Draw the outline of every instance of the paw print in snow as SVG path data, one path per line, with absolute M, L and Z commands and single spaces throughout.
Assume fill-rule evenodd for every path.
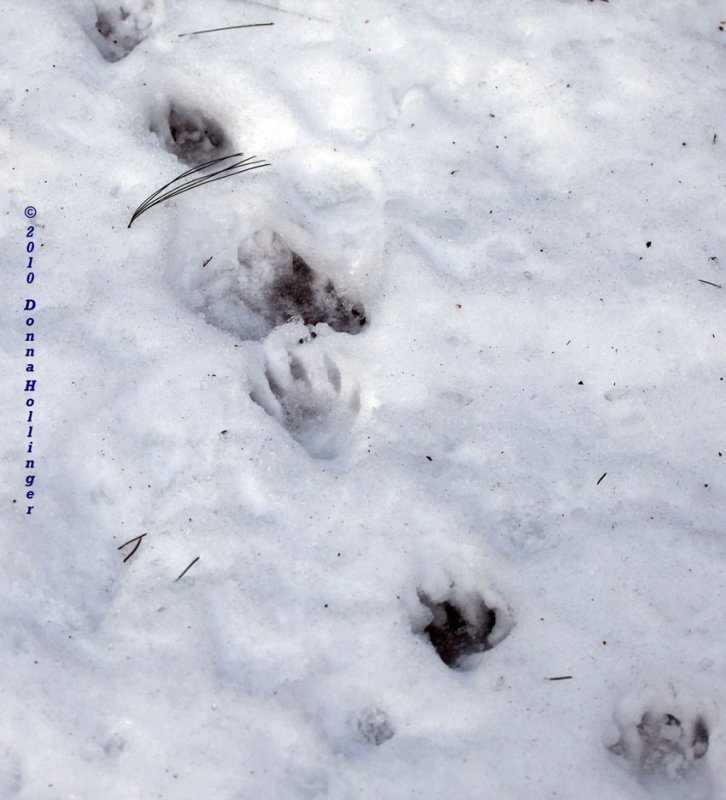
M 271 229 L 263 228 L 243 242 L 238 249 L 238 259 L 240 264 L 239 289 L 247 305 L 266 319 L 271 328 L 294 319 L 300 319 L 310 327 L 324 322 L 335 331 L 356 334 L 361 332 L 367 321 L 365 311 L 361 303 L 340 292 L 330 277 L 309 265 L 301 255 L 291 249 L 283 239 Z
M 359 390 L 354 380 L 343 373 L 333 357 L 326 352 L 324 335 L 308 330 L 302 322 L 293 322 L 276 329 L 264 343 L 264 362 L 263 373 L 252 377 L 253 387 L 250 397 L 289 432 L 312 456 L 325 459 L 338 457 L 346 449 L 351 431 L 361 407 Z
M 668 711 L 650 709 L 645 711 L 638 722 L 620 723 L 621 733 L 620 740 L 609 748 L 612 753 L 625 759 L 642 785 L 654 795 L 663 800 L 707 800 L 711 797 L 709 773 L 704 761 L 709 748 L 709 731 L 704 718 L 697 716 L 686 719 L 679 711 L 678 716 Z
M 229 138 L 222 127 L 216 120 L 199 109 L 181 104 L 175 101 L 168 101 L 168 104 L 161 104 L 150 124 L 150 130 L 156 134 L 164 148 L 184 163 L 195 166 L 222 156 L 231 148 Z
M 120 61 L 131 53 L 148 35 L 153 23 L 157 10 L 155 3 L 150 0 L 127 0 L 123 3 L 105 3 L 97 8 L 97 17 L 93 37 L 99 51 L 105 60 L 111 62 Z

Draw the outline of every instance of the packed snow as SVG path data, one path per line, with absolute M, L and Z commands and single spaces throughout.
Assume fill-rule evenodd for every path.
M 1 800 L 270 799 L 722 800 L 726 799 L 725 476 L 726 6 L 712 0 L 352 0 L 206 0 L 1 0 L 3 40 L 0 80 L 1 240 L 6 288 L 2 301 L 3 517 L 0 760 Z M 144 199 L 188 170 L 240 152 L 270 165 L 191 188 L 129 219 Z

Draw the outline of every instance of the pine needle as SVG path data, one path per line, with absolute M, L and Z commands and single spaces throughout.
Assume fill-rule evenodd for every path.
M 190 32 L 186 33 L 178 34 L 179 37 L 196 35 L 229 30 L 247 28 L 273 26 L 275 22 L 270 22 L 266 23 L 257 23 L 238 25 Z
M 126 555 L 123 561 L 125 563 L 134 555 L 139 548 L 143 538 L 148 534 L 144 533 L 132 539 L 117 547 L 117 550 L 121 550 L 126 547 L 130 544 L 135 543 L 135 545 L 131 551 Z
M 134 221 L 146 211 L 156 205 L 194 188 L 263 167 L 271 165 L 267 162 L 254 156 L 248 157 L 210 173 L 193 178 L 184 182 L 188 177 L 208 168 L 229 160 L 241 157 L 243 153 L 237 153 L 211 160 L 184 172 L 146 198 L 134 212 L 127 227 L 131 227 Z
M 180 580 L 191 568 L 191 567 L 195 564 L 200 560 L 200 556 L 197 556 L 182 572 L 175 580 L 174 582 L 176 582 Z

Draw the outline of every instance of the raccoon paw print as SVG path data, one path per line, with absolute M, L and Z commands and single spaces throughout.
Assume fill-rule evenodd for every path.
M 314 332 L 309 332 L 300 321 L 277 328 L 265 343 L 264 367 L 261 374 L 253 377 L 254 387 L 250 394 L 251 399 L 275 419 L 314 457 L 324 459 L 335 458 L 344 451 L 349 440 L 349 435 L 360 410 L 360 395 L 355 381 L 343 373 L 333 357 L 325 352 L 325 340 Z
M 192 167 L 224 155 L 229 148 L 229 139 L 220 125 L 202 112 L 172 101 L 168 107 L 162 109 L 150 125 L 150 129 L 157 134 L 163 146 L 180 160 Z
M 619 741 L 609 748 L 612 753 L 625 759 L 641 784 L 659 798 L 672 798 L 676 800 L 704 800 L 710 796 L 708 773 L 703 762 L 709 748 L 709 731 L 705 720 L 699 715 L 688 717 L 675 710 L 649 709 L 644 712 L 638 722 L 620 723 L 621 733 Z
M 355 725 L 359 738 L 367 743 L 379 746 L 393 737 L 395 733 L 394 728 L 387 713 L 379 708 L 370 708 L 361 712 L 357 717 L 355 721 Z
M 503 611 L 489 606 L 478 594 L 457 595 L 453 594 L 436 601 L 424 592 L 419 590 L 418 595 L 420 602 L 428 612 L 428 622 L 420 632 L 427 636 L 442 661 L 452 669 L 466 669 L 469 665 L 469 657 L 489 650 L 501 641 L 509 632 L 512 627 Z
M 359 333 L 366 324 L 366 315 L 362 304 L 351 299 L 337 289 L 332 279 L 311 267 L 301 255 L 289 248 L 279 235 L 268 229 L 260 231 L 240 246 L 238 256 L 242 271 L 240 278 L 240 290 L 245 302 L 256 312 L 263 316 L 272 328 L 294 319 L 300 319 L 309 327 L 325 322 L 335 331 L 353 334 Z
M 97 7 L 97 16 L 93 38 L 100 53 L 106 61 L 117 62 L 129 55 L 147 36 L 152 25 L 156 9 L 152 0 L 129 0 L 123 3 L 104 3 L 103 7 Z

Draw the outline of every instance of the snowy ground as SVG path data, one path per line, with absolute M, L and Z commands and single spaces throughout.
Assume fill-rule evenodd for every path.
M 3 529 L 0 715 L 0 797 L 24 800 L 142 800 L 467 799 L 723 800 L 726 796 L 725 475 L 726 91 L 726 6 L 712 0 L 448 0 L 271 0 L 267 3 L 238 0 L 2 0 L 0 239 L 7 288 L 2 301 Z M 238 151 L 267 159 L 272 166 L 189 191 L 126 223 L 144 198 L 193 164 Z M 33 469 L 27 469 L 26 365 L 34 364 Z M 28 297 L 35 300 L 35 355 L 24 359 Z M 178 37 L 189 31 L 264 21 L 275 26 Z M 33 225 L 35 283 L 25 284 L 29 224 Z M 31 516 L 24 483 L 36 474 Z

